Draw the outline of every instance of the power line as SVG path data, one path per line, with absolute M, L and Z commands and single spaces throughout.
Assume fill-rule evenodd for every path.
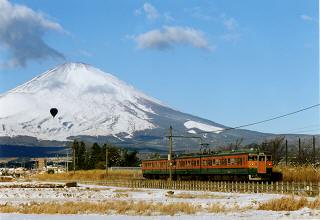
M 293 129 L 285 130 L 281 130 L 274 133 L 282 134 L 290 132 L 290 133 L 294 132 L 294 133 L 298 132 L 302 132 L 306 130 L 307 129 L 314 129 L 319 128 L 318 130 L 320 130 L 320 125 L 320 124 L 315 124 L 307 126 L 306 126 Z
M 320 104 L 316 104 L 302 109 L 300 109 L 296 111 L 285 114 L 278 116 L 263 120 L 256 122 L 251 123 L 238 126 L 234 127 L 231 127 L 223 129 L 219 129 L 209 132 L 199 132 L 199 134 L 209 133 L 213 133 L 221 131 L 225 131 L 237 129 L 250 126 L 267 122 L 281 118 L 291 115 L 296 114 L 300 112 L 304 111 L 320 106 Z

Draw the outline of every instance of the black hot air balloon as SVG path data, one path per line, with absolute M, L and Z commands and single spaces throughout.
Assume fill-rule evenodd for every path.
M 53 118 L 57 115 L 58 111 L 58 109 L 56 108 L 52 108 L 51 107 L 50 112 L 53 117 Z

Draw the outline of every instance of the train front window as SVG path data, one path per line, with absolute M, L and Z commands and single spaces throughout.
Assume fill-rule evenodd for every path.
M 265 161 L 265 156 L 259 156 L 259 161 Z
M 267 155 L 267 161 L 272 161 L 272 156 L 271 155 Z
M 250 155 L 248 158 L 249 161 L 257 161 L 257 156 L 255 155 Z

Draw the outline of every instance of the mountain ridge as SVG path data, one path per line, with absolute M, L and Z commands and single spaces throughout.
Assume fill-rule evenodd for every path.
M 161 148 L 161 146 L 166 145 L 166 137 L 170 124 L 174 129 L 174 133 L 178 135 L 197 136 L 201 137 L 201 141 L 214 145 L 220 145 L 229 143 L 241 138 L 245 139 L 244 143 L 250 143 L 260 141 L 273 135 L 264 133 L 242 129 L 223 131 L 227 126 L 173 109 L 154 98 L 147 95 L 109 73 L 104 72 L 88 64 L 72 62 L 60 65 L 47 71 L 19 86 L 0 95 L 0 106 L 6 106 L 6 108 L 0 108 L 0 143 L 12 142 L 16 144 L 23 143 L 48 146 L 49 142 L 64 144 L 74 139 L 82 139 L 88 141 L 106 141 L 140 148 L 147 147 Z M 199 140 L 184 139 L 174 141 L 181 145 L 181 149 L 191 144 L 199 145 Z M 54 118 L 50 115 L 49 111 L 53 106 L 59 110 L 58 115 Z

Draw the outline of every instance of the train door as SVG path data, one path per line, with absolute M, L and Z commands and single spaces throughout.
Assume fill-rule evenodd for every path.
M 258 155 L 258 173 L 266 173 L 266 155 Z

